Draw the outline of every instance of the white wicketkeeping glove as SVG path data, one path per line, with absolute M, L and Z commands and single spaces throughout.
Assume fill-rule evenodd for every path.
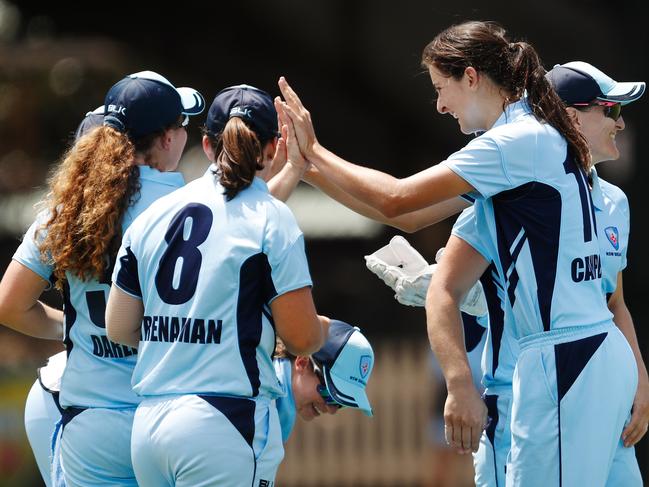
M 398 278 L 395 289 L 396 293 L 395 297 L 401 304 L 421 307 L 425 306 L 426 296 L 431 278 L 436 269 L 437 264 L 433 264 L 423 269 L 417 276 L 402 276 Z M 460 306 L 461 311 L 474 316 L 481 316 L 487 313 L 487 303 L 481 283 L 477 281 L 468 292 Z M 436 254 L 436 261 L 439 262 L 445 248 L 440 248 Z
M 366 266 L 389 286 L 395 290 L 398 279 L 408 276 L 413 277 L 419 275 L 422 271 L 428 267 L 427 261 L 410 245 L 406 239 L 400 236 L 395 236 L 390 240 L 389 244 L 381 248 L 369 256 L 365 256 Z
M 470 315 L 477 316 L 477 317 L 485 315 L 488 311 L 486 299 L 482 285 L 478 280 L 468 292 L 460 306 L 460 310 Z
M 415 276 L 404 276 L 398 280 L 395 289 L 396 292 L 395 297 L 399 303 L 410 306 L 414 306 L 423 307 L 425 304 L 426 296 L 429 286 L 431 278 L 435 271 L 437 264 L 428 265 L 428 266 Z

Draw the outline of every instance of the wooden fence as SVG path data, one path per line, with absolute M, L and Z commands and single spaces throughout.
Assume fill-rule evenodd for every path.
M 431 371 L 429 347 L 425 338 L 419 342 L 385 342 L 374 345 L 376 361 L 368 387 L 368 395 L 374 411 L 374 417 L 369 418 L 357 410 L 341 410 L 334 416 L 324 415 L 308 423 L 298 419 L 294 432 L 286 446 L 286 454 L 277 478 L 276 486 L 320 486 L 429 486 L 432 459 L 431 418 L 436 382 Z

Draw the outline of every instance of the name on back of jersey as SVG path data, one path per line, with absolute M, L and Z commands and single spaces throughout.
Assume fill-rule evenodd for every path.
M 125 358 L 137 355 L 137 349 L 123 345 L 110 341 L 106 335 L 90 335 L 93 346 L 93 355 L 104 358 Z
M 222 326 L 222 320 L 194 318 L 189 317 L 165 316 L 144 316 L 142 321 L 141 336 L 141 341 L 160 342 L 174 342 L 208 344 L 220 344 L 221 340 Z

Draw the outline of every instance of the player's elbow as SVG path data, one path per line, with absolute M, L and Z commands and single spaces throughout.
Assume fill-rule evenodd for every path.
M 379 208 L 378 209 L 383 215 L 389 218 L 396 218 L 410 211 L 409 207 L 410 203 L 410 198 L 408 193 L 405 188 L 404 184 L 399 180 L 395 180 L 391 185 L 383 194 L 378 204 Z
M 394 218 L 398 217 L 404 213 L 403 207 L 403 203 L 402 199 L 399 195 L 391 194 L 383 197 L 379 204 L 379 210 L 382 214 L 388 218 Z
M 300 333 L 290 337 L 282 337 L 287 349 L 293 354 L 303 356 L 311 355 L 320 349 L 324 343 L 325 335 L 323 328 L 316 316 L 311 323 L 305 324 Z
M 309 286 L 282 294 L 272 301 L 270 305 L 277 333 L 281 337 L 289 352 L 295 355 L 308 355 L 318 350 L 324 342 L 326 331 L 317 315 Z
M 19 315 L 20 317 L 21 311 L 17 305 L 17 300 L 12 298 L 6 293 L 0 292 L 0 324 L 12 327 L 18 320 Z
M 122 332 L 120 334 L 121 328 L 112 315 L 112 314 L 107 313 L 106 318 L 106 334 L 109 340 L 116 343 L 123 343 L 124 338 Z

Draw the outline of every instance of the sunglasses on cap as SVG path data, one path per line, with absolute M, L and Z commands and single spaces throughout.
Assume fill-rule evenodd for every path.
M 340 408 L 344 407 L 333 398 L 327 388 L 321 366 L 311 357 L 310 359 L 314 372 L 318 379 L 320 383 L 317 387 L 317 391 L 324 400 L 326 404 L 330 406 L 334 406 Z
M 605 101 L 599 100 L 594 100 L 593 102 L 587 103 L 576 103 L 572 106 L 579 107 L 586 107 L 599 106 L 603 107 L 605 117 L 612 118 L 615 122 L 620 118 L 621 114 L 621 104 L 616 102 Z

